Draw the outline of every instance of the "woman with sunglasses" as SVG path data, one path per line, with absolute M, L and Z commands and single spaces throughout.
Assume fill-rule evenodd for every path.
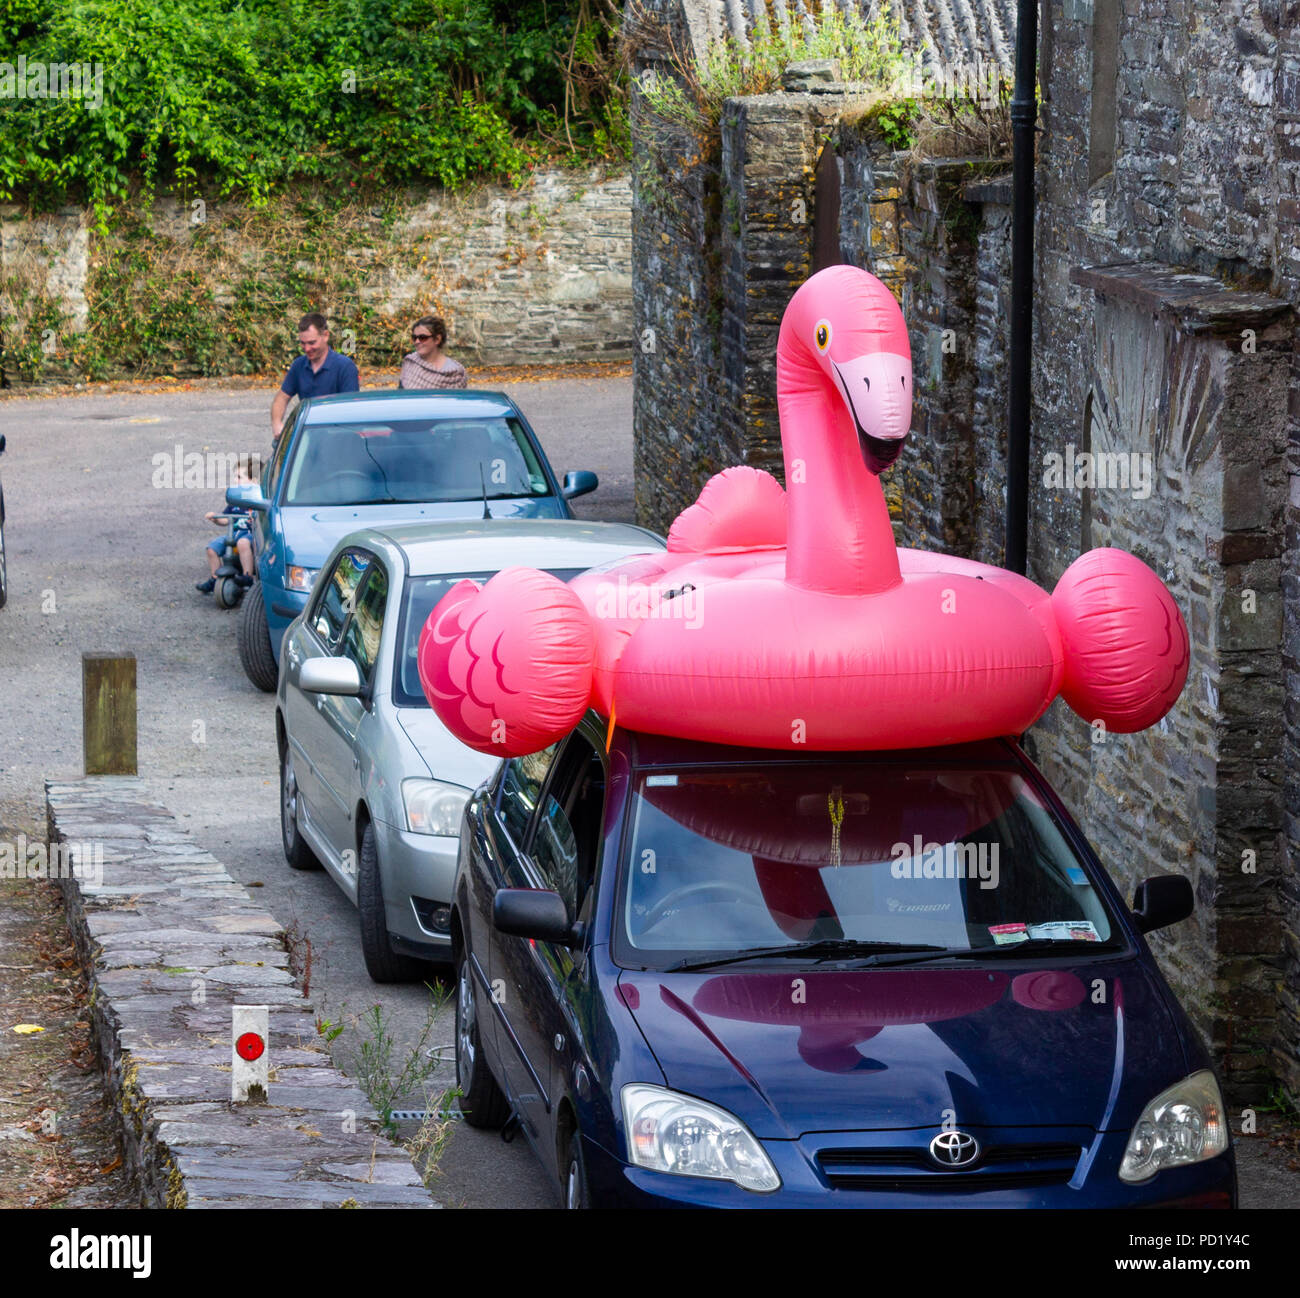
M 444 355 L 442 349 L 447 339 L 445 323 L 440 317 L 427 316 L 418 320 L 412 328 L 411 334 L 416 350 L 403 357 L 398 386 L 403 389 L 450 389 L 467 387 L 467 374 L 463 365 Z

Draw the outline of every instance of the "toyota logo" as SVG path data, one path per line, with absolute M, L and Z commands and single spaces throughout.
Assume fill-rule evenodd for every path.
M 935 1163 L 945 1168 L 957 1168 L 971 1166 L 980 1155 L 980 1143 L 972 1136 L 960 1130 L 945 1130 L 934 1137 L 929 1144 L 929 1153 Z

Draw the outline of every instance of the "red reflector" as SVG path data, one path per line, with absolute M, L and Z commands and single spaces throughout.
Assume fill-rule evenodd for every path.
M 254 1032 L 246 1032 L 239 1037 L 235 1044 L 236 1053 L 244 1060 L 252 1061 L 257 1059 L 263 1054 L 265 1047 L 262 1037 Z

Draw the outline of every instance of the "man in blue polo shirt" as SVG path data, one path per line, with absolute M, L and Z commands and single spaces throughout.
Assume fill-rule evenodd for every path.
M 298 326 L 298 337 L 303 353 L 295 359 L 273 401 L 271 416 L 273 440 L 278 439 L 284 415 L 290 398 L 296 396 L 302 399 L 316 396 L 359 391 L 359 379 L 357 367 L 351 358 L 333 350 L 329 344 L 330 334 L 325 317 L 317 312 L 302 316 Z

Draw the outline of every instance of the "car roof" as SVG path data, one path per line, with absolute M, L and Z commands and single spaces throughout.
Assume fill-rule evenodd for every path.
M 308 425 L 422 418 L 497 418 L 520 413 L 511 399 L 502 392 L 474 390 L 437 391 L 379 389 L 358 393 L 337 394 L 310 399 L 304 419 Z
M 636 553 L 658 552 L 666 548 L 662 538 L 649 530 L 627 524 L 577 520 L 541 519 L 460 520 L 408 523 L 354 532 L 345 541 L 373 548 L 385 541 L 403 552 L 408 575 L 421 576 L 458 572 L 494 571 L 515 565 L 552 569 L 586 569 Z

